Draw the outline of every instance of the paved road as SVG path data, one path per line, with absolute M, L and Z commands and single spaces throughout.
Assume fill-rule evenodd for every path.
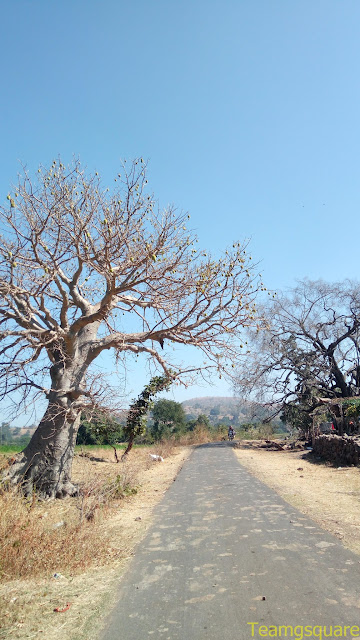
M 234 640 L 260 638 L 258 626 L 304 625 L 360 625 L 360 558 L 345 549 L 330 535 L 321 530 L 310 520 L 287 504 L 274 492 L 252 476 L 238 462 L 230 445 L 221 443 L 201 446 L 193 452 L 157 510 L 157 516 L 120 586 L 118 605 L 106 623 L 106 628 L 101 636 L 101 640 L 144 640 L 148 638 L 171 640 Z M 350 630 L 346 630 L 346 637 L 351 638 Z M 299 639 L 302 631 L 298 629 L 296 634 Z M 260 623 L 252 626 L 248 622 Z

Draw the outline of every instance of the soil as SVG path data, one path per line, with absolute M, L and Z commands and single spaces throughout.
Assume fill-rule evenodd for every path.
M 298 451 L 269 451 L 259 448 L 260 442 L 249 442 L 243 441 L 238 448 L 234 450 L 241 464 L 245 466 L 252 474 L 272 488 L 289 503 L 311 518 L 324 529 L 335 535 L 348 548 L 360 556 L 360 472 L 359 467 L 335 467 L 314 458 L 310 452 Z

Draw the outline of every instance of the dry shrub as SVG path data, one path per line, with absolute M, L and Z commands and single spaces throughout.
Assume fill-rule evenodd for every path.
M 19 491 L 4 491 L 0 496 L 0 580 L 6 581 L 12 579 L 45 575 L 56 572 L 75 572 L 90 566 L 106 563 L 114 555 L 119 555 L 119 549 L 111 548 L 111 539 L 102 526 L 105 516 L 117 505 L 119 500 L 136 493 L 136 479 L 134 466 L 126 465 L 103 465 L 97 462 L 97 474 L 89 459 L 83 459 L 79 464 L 83 467 L 81 475 L 88 477 L 92 475 L 91 480 L 80 482 L 80 495 L 76 498 L 69 498 L 63 501 L 39 502 L 34 498 L 30 500 L 23 497 Z M 103 475 L 105 467 L 107 475 Z
M 87 458 L 93 461 L 103 462 L 107 462 L 112 463 L 116 461 L 114 453 L 114 448 L 103 448 L 99 447 L 88 449 L 81 447 L 79 452 L 75 454 L 75 459 L 78 455 L 80 457 Z
M 89 535 L 89 525 L 81 526 L 78 521 L 62 520 L 57 523 L 48 523 L 46 516 L 39 513 L 38 509 L 32 508 L 18 493 L 6 492 L 1 497 L 0 533 L 1 543 L 0 574 L 1 578 L 6 580 L 29 576 L 41 575 L 61 569 L 72 570 L 84 567 L 94 552 L 93 537 Z
M 164 458 L 166 458 L 170 456 L 174 453 L 174 449 L 176 445 L 176 444 L 172 438 L 171 438 L 157 442 L 151 449 L 151 452 Z
M 121 473 L 116 474 L 116 476 L 105 479 L 99 476 L 96 477 L 81 487 L 79 500 L 80 522 L 81 524 L 84 520 L 93 521 L 96 513 L 100 508 L 108 507 L 112 505 L 115 500 L 122 499 L 137 493 L 136 482 L 136 476 L 133 468 L 123 464 L 121 467 Z
M 0 473 L 2 472 L 8 467 L 9 463 L 9 457 L 5 455 L 0 453 Z
M 190 431 L 183 435 L 179 438 L 178 443 L 183 446 L 195 444 L 202 444 L 210 442 L 217 439 L 217 433 L 215 437 L 205 426 L 200 425 L 195 427 L 194 431 Z

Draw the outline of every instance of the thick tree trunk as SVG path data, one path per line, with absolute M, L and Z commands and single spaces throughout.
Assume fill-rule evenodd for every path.
M 80 412 L 73 414 L 67 411 L 57 404 L 49 403 L 48 408 L 29 444 L 21 453 L 14 457 L 4 479 L 12 484 L 20 484 L 26 496 L 34 492 L 41 498 L 61 498 L 71 495 L 76 495 L 78 491 L 76 486 L 71 481 L 71 475 L 73 458 L 77 432 L 80 421 Z
M 71 481 L 71 472 L 77 433 L 80 422 L 81 411 L 79 401 L 84 392 L 82 385 L 87 370 L 94 357 L 91 351 L 91 345 L 95 337 L 99 323 L 93 323 L 82 328 L 72 340 L 68 339 L 68 344 L 61 345 L 62 349 L 55 350 L 51 353 L 53 364 L 50 370 L 51 390 L 48 395 L 48 407 L 28 446 L 12 459 L 10 466 L 2 479 L 12 485 L 21 485 L 23 492 L 28 495 L 34 492 L 41 498 L 61 498 L 78 494 L 78 489 Z

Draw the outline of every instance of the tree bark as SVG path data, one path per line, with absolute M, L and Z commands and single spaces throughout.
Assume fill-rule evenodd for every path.
M 131 450 L 132 449 L 135 437 L 135 435 L 134 431 L 132 431 L 129 437 L 128 445 L 127 446 L 121 458 L 122 461 L 124 461 Z
M 111 445 L 114 450 L 114 452 L 116 463 L 119 463 L 119 459 L 117 454 L 117 450 L 115 446 L 113 445 Z
M 2 479 L 12 485 L 19 484 L 25 494 L 29 495 L 35 492 L 41 499 L 58 498 L 76 495 L 79 489 L 71 482 L 72 465 L 78 428 L 80 424 L 81 412 L 78 401 L 83 392 L 81 386 L 87 370 L 92 360 L 91 348 L 99 323 L 93 323 L 82 328 L 69 344 L 68 352 L 63 344 L 63 352 L 52 351 L 53 364 L 50 370 L 51 390 L 48 395 L 48 406 L 43 417 L 28 446 L 12 459 L 10 466 Z
M 42 499 L 59 498 L 76 495 L 78 491 L 77 487 L 71 482 L 72 465 L 77 433 L 80 422 L 80 411 L 75 413 L 65 412 L 64 408 L 55 403 L 49 403 L 48 408 L 29 444 L 24 450 L 12 459 L 11 465 L 3 479 L 12 485 L 19 484 L 26 496 L 34 492 Z

